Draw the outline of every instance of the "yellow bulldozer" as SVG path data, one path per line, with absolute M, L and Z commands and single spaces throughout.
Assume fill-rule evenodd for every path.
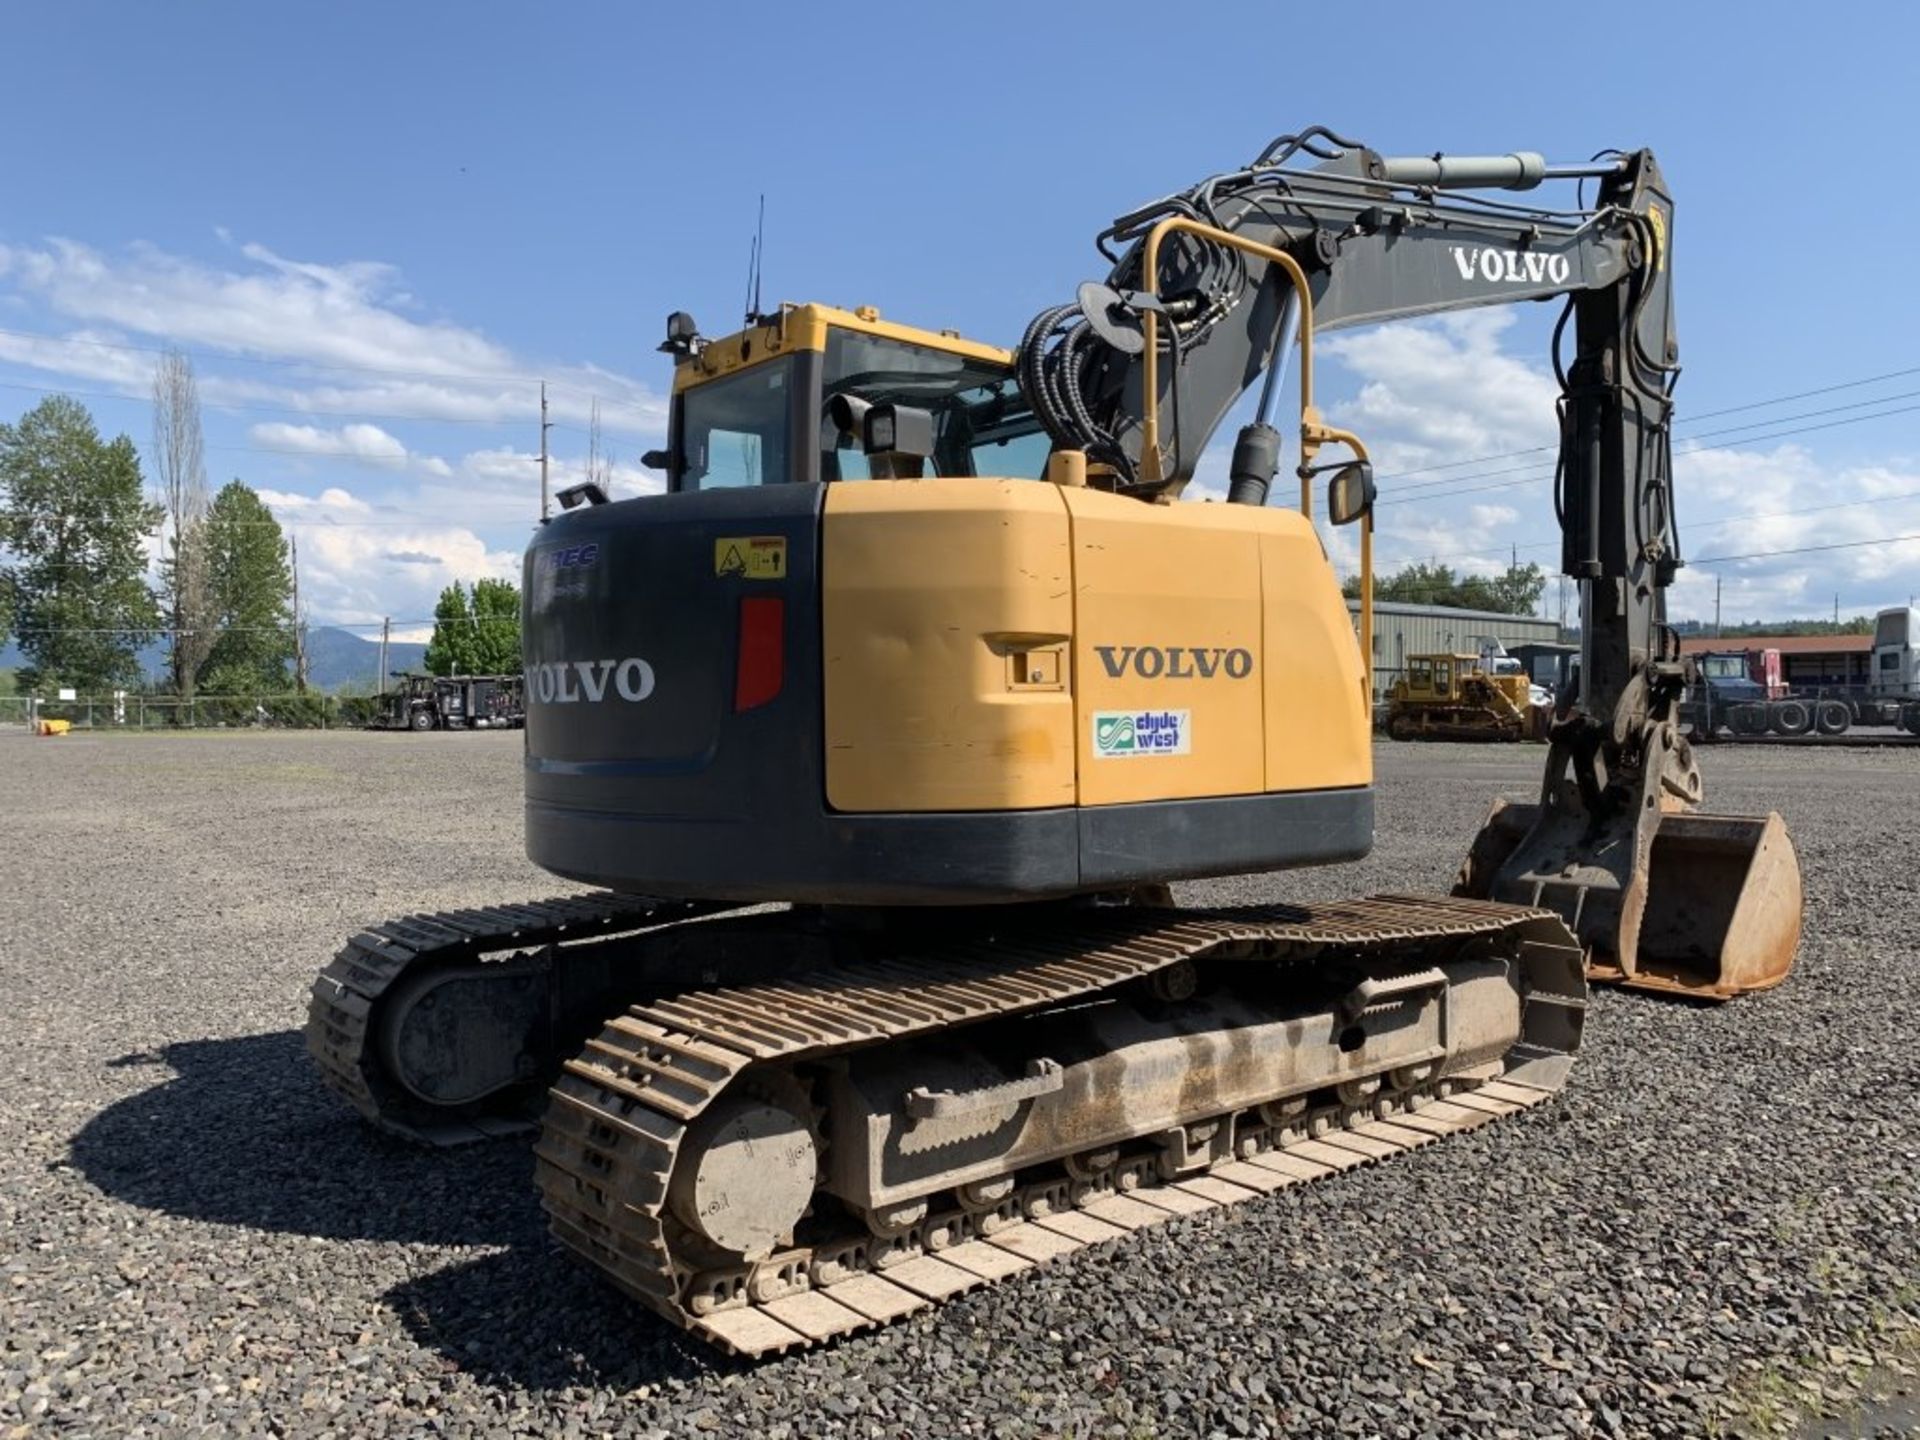
M 556 1238 L 641 1304 L 716 1345 L 756 1356 L 846 1336 L 1138 1228 L 1381 1161 L 1540 1103 L 1564 1085 L 1581 1037 L 1590 974 L 1717 999 L 1782 978 L 1799 938 L 1799 869 L 1778 817 L 1701 816 L 1702 776 L 1676 720 L 1686 677 L 1662 601 L 1678 563 L 1667 441 L 1678 355 L 1669 302 L 1671 201 L 1649 151 L 1550 168 L 1538 155 L 1390 157 L 1319 128 L 1272 142 L 1251 163 L 1120 217 L 1099 239 L 1112 270 L 1035 318 L 1012 350 L 825 305 L 783 305 L 711 338 L 681 311 L 665 327 L 674 380 L 661 493 L 613 501 L 591 482 L 569 488 L 524 560 L 526 846 L 533 861 L 593 893 L 392 919 L 355 934 L 313 985 L 307 1043 L 328 1081 L 377 1126 L 424 1143 L 462 1143 L 537 1127 L 536 1180 Z M 1326 330 L 1466 307 L 1550 298 L 1567 305 L 1561 567 L 1581 580 L 1583 690 L 1554 725 L 1537 804 L 1505 807 L 1481 833 L 1454 892 L 1219 909 L 1179 903 L 1170 881 L 1349 862 L 1372 847 L 1371 469 L 1362 437 L 1326 423 L 1313 400 L 1315 338 Z M 1261 402 L 1234 445 L 1226 504 L 1181 498 L 1217 426 L 1256 383 Z M 1363 584 L 1359 644 L 1313 513 L 1323 493 L 1326 519 L 1357 534 Z M 1297 345 L 1297 504 L 1268 504 L 1282 449 L 1275 397 Z M 1453 193 L 1579 179 L 1592 188 L 1556 210 Z
M 1440 739 L 1513 741 L 1546 739 L 1551 719 L 1551 708 L 1531 700 L 1532 682 L 1516 668 L 1512 673 L 1500 673 L 1478 655 L 1439 653 L 1407 656 L 1404 672 L 1389 689 L 1387 729 L 1394 740 Z

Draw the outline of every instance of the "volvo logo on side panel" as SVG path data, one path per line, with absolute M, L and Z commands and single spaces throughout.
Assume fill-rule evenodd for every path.
M 539 663 L 528 668 L 527 684 L 530 697 L 541 704 L 597 703 L 611 698 L 631 702 L 645 701 L 655 689 L 655 671 L 645 659 L 631 657 L 622 659 Z
M 1250 676 L 1254 666 L 1253 656 L 1247 648 L 1202 647 L 1116 646 L 1094 646 L 1109 677 L 1119 679 L 1130 674 L 1141 679 L 1206 680 L 1218 676 L 1238 680 Z

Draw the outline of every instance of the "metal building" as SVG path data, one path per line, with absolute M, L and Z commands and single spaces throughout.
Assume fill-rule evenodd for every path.
M 1382 696 L 1403 671 L 1407 655 L 1445 652 L 1477 654 L 1487 640 L 1496 640 L 1505 648 L 1529 642 L 1552 642 L 1561 639 L 1557 622 L 1549 618 L 1377 600 L 1374 606 L 1373 675 L 1376 700 Z M 1348 607 L 1357 629 L 1359 601 L 1349 598 Z

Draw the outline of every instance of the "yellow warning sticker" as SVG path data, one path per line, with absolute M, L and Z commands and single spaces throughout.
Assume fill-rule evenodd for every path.
M 779 536 L 723 537 L 715 541 L 715 574 L 721 576 L 735 576 L 746 579 L 773 580 L 786 578 L 787 539 Z

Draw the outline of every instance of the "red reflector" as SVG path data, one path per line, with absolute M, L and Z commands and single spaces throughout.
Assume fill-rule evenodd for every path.
M 784 666 L 784 599 L 775 597 L 741 599 L 738 659 L 734 708 L 737 713 L 769 703 L 782 689 Z

